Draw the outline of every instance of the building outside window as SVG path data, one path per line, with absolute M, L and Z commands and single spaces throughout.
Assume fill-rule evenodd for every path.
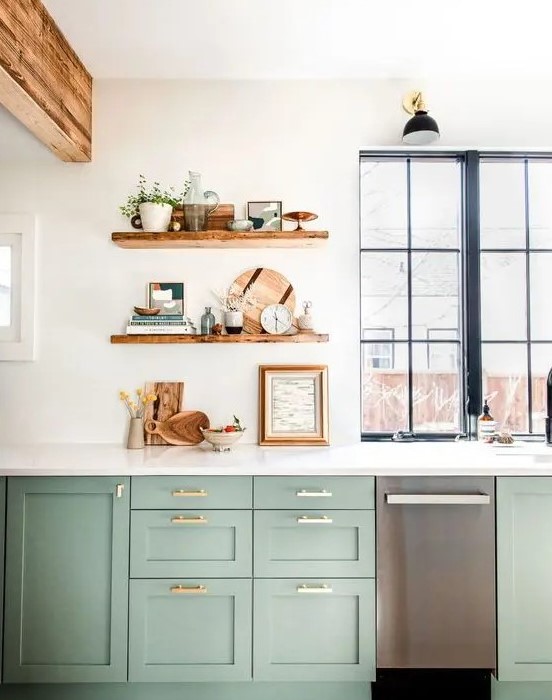
M 365 371 L 371 368 L 378 369 L 385 369 L 389 370 L 393 369 L 394 362 L 393 358 L 394 354 L 393 342 L 385 342 L 394 340 L 394 329 L 386 328 L 363 328 L 363 339 L 371 342 L 366 344 L 363 358 Z
M 361 281 L 362 431 L 365 438 L 384 438 L 399 430 L 410 431 L 421 437 L 453 437 L 460 433 L 473 434 L 483 397 L 489 397 L 492 413 L 503 426 L 524 437 L 544 432 L 546 374 L 552 364 L 552 329 L 547 322 L 547 303 L 552 291 L 552 154 L 481 153 L 473 151 L 432 153 L 361 153 L 360 166 L 361 217 Z M 370 329 L 393 329 L 393 334 L 385 343 L 392 346 L 393 368 L 373 360 L 379 336 L 370 337 Z

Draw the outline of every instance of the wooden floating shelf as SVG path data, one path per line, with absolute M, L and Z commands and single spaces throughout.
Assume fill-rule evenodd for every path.
M 291 335 L 250 334 L 230 335 L 189 335 L 147 334 L 141 335 L 133 334 L 111 335 L 111 344 L 177 344 L 210 343 L 322 343 L 329 342 L 329 335 L 309 332 L 303 332 Z
M 141 231 L 133 232 L 112 232 L 112 241 L 121 248 L 134 249 L 165 249 L 188 248 L 310 248 L 322 246 L 329 237 L 328 231 L 312 231 L 308 230 L 294 231 L 234 232 L 224 230 L 212 230 L 197 232 L 145 232 Z

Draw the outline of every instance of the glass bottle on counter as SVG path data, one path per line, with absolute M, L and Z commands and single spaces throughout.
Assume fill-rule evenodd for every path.
M 477 426 L 477 436 L 479 441 L 486 442 L 492 442 L 496 432 L 497 424 L 490 412 L 490 409 L 486 398 L 485 400 L 482 414 L 478 417 Z
M 214 315 L 211 311 L 211 307 L 206 306 L 205 311 L 201 318 L 201 335 L 208 335 L 213 334 L 213 327 L 215 324 L 216 320 Z

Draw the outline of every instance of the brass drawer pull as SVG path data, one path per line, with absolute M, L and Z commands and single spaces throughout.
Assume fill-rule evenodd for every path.
M 175 516 L 171 518 L 171 523 L 186 524 L 205 524 L 209 521 L 203 516 L 195 516 L 191 517 L 181 516 Z
M 203 585 L 190 586 L 176 585 L 170 587 L 170 592 L 176 594 L 196 594 L 207 593 L 207 587 Z
M 204 497 L 208 496 L 208 492 L 205 489 L 193 490 L 178 489 L 172 491 L 172 496 L 177 497 Z
M 302 515 L 297 517 L 298 524 L 329 524 L 333 523 L 333 519 L 325 515 L 321 516 L 312 516 Z
M 296 492 L 296 497 L 332 497 L 333 493 L 324 489 L 317 491 L 308 491 L 304 489 L 300 490 Z
M 313 593 L 317 594 L 324 593 L 332 593 L 332 586 L 326 584 L 314 585 L 301 584 L 297 586 L 297 593 Z

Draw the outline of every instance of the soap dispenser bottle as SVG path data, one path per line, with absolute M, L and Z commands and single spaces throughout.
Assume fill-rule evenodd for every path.
M 545 440 L 547 445 L 552 445 L 552 368 L 548 374 L 547 383 L 547 415 L 545 421 Z
M 485 442 L 493 442 L 493 437 L 496 431 L 496 422 L 491 414 L 487 399 L 485 399 L 482 414 L 478 417 L 477 426 L 477 434 L 478 440 Z

